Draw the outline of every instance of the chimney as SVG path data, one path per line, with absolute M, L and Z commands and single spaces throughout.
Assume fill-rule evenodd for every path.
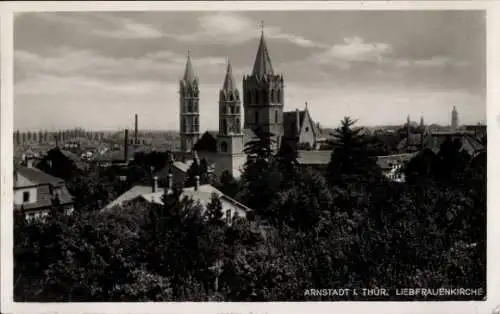
M 129 146 L 128 139 L 128 129 L 125 129 L 124 140 L 124 158 L 126 163 L 128 160 L 128 144 Z
M 298 108 L 296 110 L 296 129 L 297 137 L 300 133 L 300 112 Z
M 135 114 L 135 121 L 134 138 L 135 144 L 138 144 L 138 116 L 139 115 Z
M 158 178 L 159 177 L 155 176 L 153 177 L 152 192 L 153 193 L 154 193 L 158 191 Z
M 167 189 L 171 190 L 173 187 L 173 177 L 172 173 L 169 173 L 167 176 Z
M 195 184 L 194 188 L 196 192 L 199 188 L 200 184 L 200 178 L 197 174 L 195 177 Z

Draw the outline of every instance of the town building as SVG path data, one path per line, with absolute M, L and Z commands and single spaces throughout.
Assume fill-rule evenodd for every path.
M 66 213 L 71 213 L 73 210 L 73 198 L 69 192 L 65 183 L 63 180 L 52 176 L 34 167 L 29 159 L 26 166 L 16 165 L 14 172 L 14 210 L 18 210 L 23 211 L 28 219 L 37 218 L 42 218 L 48 215 L 54 204 L 57 201 Z
M 221 202 L 223 215 L 222 219 L 230 225 L 235 218 L 247 218 L 252 210 L 228 196 L 209 184 L 200 184 L 199 177 L 196 175 L 196 183 L 193 187 L 181 188 L 180 199 L 189 199 L 200 205 L 204 211 L 214 195 L 218 196 Z M 163 197 L 173 193 L 174 185 L 173 175 L 170 173 L 167 178 L 167 184 L 165 188 L 159 187 L 159 180 L 157 176 L 154 177 L 150 186 L 142 185 L 138 185 L 134 186 L 104 207 L 101 211 L 108 211 L 117 208 L 135 204 L 145 204 L 143 203 L 163 205 Z

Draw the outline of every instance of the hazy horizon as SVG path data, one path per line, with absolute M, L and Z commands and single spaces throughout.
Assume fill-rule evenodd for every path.
M 264 30 L 274 71 L 283 74 L 285 82 L 285 110 L 303 109 L 306 101 L 313 119 L 326 128 L 336 128 L 343 116 L 351 116 L 360 126 L 397 125 L 405 123 L 408 114 L 417 123 L 422 115 L 427 124 L 449 125 L 453 105 L 458 109 L 461 124 L 474 124 L 486 122 L 485 13 L 480 11 L 279 11 L 201 12 L 153 12 L 24 13 L 16 16 L 14 27 L 14 129 L 24 130 L 84 128 L 105 131 L 134 128 L 134 113 L 139 115 L 139 129 L 174 131 L 178 129 L 179 100 L 177 90 L 185 65 L 187 51 L 190 50 L 195 72 L 200 81 L 200 130 L 216 130 L 218 125 L 218 92 L 222 85 L 227 59 L 231 60 L 237 85 L 241 92 L 242 77 L 251 71 L 258 43 L 260 19 L 265 22 Z

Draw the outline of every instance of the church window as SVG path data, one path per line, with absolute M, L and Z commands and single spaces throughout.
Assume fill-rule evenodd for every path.
M 227 152 L 228 148 L 227 144 L 224 140 L 222 143 L 221 141 L 220 148 L 221 152 Z
M 281 91 L 279 88 L 277 91 L 277 102 L 279 103 L 283 102 L 281 100 Z
M 255 124 L 258 124 L 259 122 L 259 112 L 257 111 L 255 111 L 254 116 L 254 120 Z
M 309 131 L 309 127 L 306 127 L 305 130 L 305 132 L 308 132 Z
M 251 104 L 252 102 L 251 95 L 252 95 L 251 91 L 247 91 L 246 94 L 246 99 L 247 97 L 246 102 L 247 104 Z
M 228 133 L 227 126 L 227 122 L 224 118 L 224 120 L 222 120 L 222 132 L 223 134 L 227 134 Z
M 257 90 L 255 90 L 254 95 L 254 104 L 259 104 L 261 103 L 260 94 L 259 96 L 259 91 Z
M 275 114 L 275 123 L 278 123 L 278 112 L 276 109 Z
M 240 119 L 238 118 L 237 117 L 235 125 L 236 133 L 240 134 L 239 133 L 241 132 L 241 128 Z

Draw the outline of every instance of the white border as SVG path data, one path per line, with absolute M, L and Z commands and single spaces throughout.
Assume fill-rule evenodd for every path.
M 495 221 L 499 225 L 499 210 L 494 206 L 500 204 L 500 193 L 493 193 L 499 186 L 500 167 L 498 163 L 500 136 L 499 130 L 500 120 L 499 102 L 500 98 L 499 84 L 500 72 L 500 2 L 490 1 L 348 1 L 331 2 L 311 1 L 224 2 L 220 1 L 174 2 L 124 2 L 120 1 L 98 2 L 24 2 L 0 2 L 1 58 L 1 109 L 0 113 L 1 155 L 0 163 L 1 177 L 1 284 L 0 288 L 2 298 L 1 313 L 40 313 L 44 312 L 69 313 L 77 312 L 88 313 L 194 313 L 198 312 L 235 313 L 305 313 L 309 312 L 326 313 L 342 313 L 346 312 L 359 313 L 439 313 L 490 314 L 500 303 L 500 246 L 497 242 L 500 238 L 499 228 L 494 228 Z M 12 302 L 12 246 L 12 170 L 13 143 L 12 139 L 13 121 L 13 12 L 72 11 L 206 11 L 269 10 L 322 10 L 338 10 L 487 10 L 487 115 L 488 143 L 493 144 L 488 147 L 488 201 L 487 215 L 488 221 L 487 278 L 487 301 L 479 302 L 338 302 L 252 303 L 196 303 L 192 302 L 178 303 L 82 303 L 76 306 L 70 303 L 37 303 L 25 304 Z

